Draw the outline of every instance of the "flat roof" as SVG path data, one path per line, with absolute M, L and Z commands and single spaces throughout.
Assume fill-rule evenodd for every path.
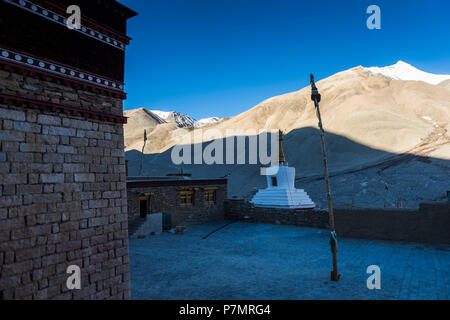
M 137 177 L 129 176 L 128 176 L 126 180 L 131 182 L 132 181 L 153 181 L 172 180 L 181 180 L 190 179 L 189 177 L 179 176 L 157 176 L 147 177 L 143 177 L 135 176 Z
M 125 12 L 127 19 L 129 19 L 138 15 L 138 13 L 126 6 L 122 4 L 118 1 L 114 0 L 108 0 L 112 2 L 123 11 Z
M 169 177 L 169 179 L 159 179 L 161 180 L 153 179 L 147 179 L 146 180 L 144 176 L 142 180 L 127 180 L 127 188 L 142 188 L 149 187 L 172 186 L 194 186 L 217 185 L 224 185 L 228 183 L 228 179 L 174 179 Z

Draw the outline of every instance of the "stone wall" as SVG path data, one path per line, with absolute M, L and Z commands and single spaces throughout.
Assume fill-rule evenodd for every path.
M 0 102 L 0 299 L 126 299 L 130 298 L 125 166 L 122 124 L 100 122 L 58 112 L 34 110 Z M 122 115 L 122 100 L 91 93 L 82 90 L 9 72 L 0 71 L 0 93 L 10 95 L 113 114 Z M 68 276 L 66 272 L 68 265 L 78 265 L 81 269 L 82 290 L 69 291 L 66 286 Z
M 151 197 L 151 206 L 152 212 L 156 212 L 167 213 L 171 215 L 172 223 L 173 226 L 182 225 L 188 225 L 205 223 L 224 219 L 224 202 L 227 197 L 227 185 L 221 185 L 216 191 L 216 205 L 206 205 L 204 201 L 204 194 L 202 189 L 197 186 L 191 186 L 199 189 L 194 192 L 194 206 L 181 207 L 180 202 L 180 194 L 179 187 L 175 186 L 148 187 L 144 188 L 128 188 L 128 208 L 130 217 L 136 216 L 140 216 L 139 197 L 139 193 L 150 192 L 155 193 Z M 183 186 L 188 188 L 190 186 Z
M 324 229 L 328 227 L 328 212 L 319 210 L 299 210 L 301 209 L 293 210 L 282 209 L 264 208 L 256 208 L 251 203 L 243 202 L 225 201 L 225 207 L 226 217 L 231 220 L 236 220 L 261 223 L 265 223 L 297 226 Z
M 418 210 L 398 209 L 346 209 L 340 208 L 335 210 L 335 220 L 337 232 L 340 236 L 371 239 L 412 242 L 435 244 L 450 244 L 450 205 L 447 203 L 423 203 Z
M 23 75 L 8 71 L 0 70 L 0 93 L 5 95 L 18 96 L 24 98 L 48 102 L 95 112 L 101 112 L 106 114 L 123 115 L 123 103 L 121 99 L 117 99 L 85 90 L 79 90 L 69 86 L 51 81 L 45 81 L 36 78 Z
M 350 209 L 338 208 L 334 209 L 336 230 L 339 237 L 344 237 L 396 241 L 414 242 L 434 244 L 450 244 L 450 205 L 446 203 L 423 203 L 418 210 L 400 209 Z M 313 210 L 299 210 L 256 208 L 249 203 L 228 201 L 225 204 L 226 217 L 231 220 L 289 225 L 325 229 L 329 227 L 328 221 L 329 217 L 327 211 Z

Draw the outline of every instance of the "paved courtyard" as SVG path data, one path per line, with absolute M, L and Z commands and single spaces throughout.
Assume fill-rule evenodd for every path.
M 450 299 L 450 246 L 435 246 L 339 238 L 339 265 L 342 278 L 337 284 L 328 280 L 331 267 L 331 255 L 328 242 L 328 232 L 324 230 L 262 224 L 234 223 L 203 240 L 202 238 L 227 223 L 222 222 L 189 227 L 183 236 L 167 233 L 142 239 L 130 239 L 132 299 L 156 299 L 160 300 L 181 299 L 227 299 L 231 300 L 250 299 L 290 299 L 294 300 L 307 299 Z M 365 284 L 370 275 L 365 272 L 369 265 L 378 265 L 381 269 L 381 290 L 369 290 Z

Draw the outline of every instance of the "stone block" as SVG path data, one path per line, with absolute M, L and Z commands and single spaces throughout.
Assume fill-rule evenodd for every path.
M 17 187 L 17 191 L 18 195 L 29 194 L 41 194 L 43 189 L 43 186 L 39 184 L 37 185 L 32 185 L 27 184 L 23 185 L 18 185 Z
M 88 224 L 89 228 L 94 227 L 96 227 L 108 224 L 108 217 L 98 217 L 94 218 L 90 218 Z
M 63 146 L 59 145 L 58 147 L 57 145 L 57 151 L 58 153 L 71 154 L 75 154 L 77 153 L 75 148 L 71 146 Z
M 52 171 L 52 164 L 51 164 L 32 163 L 28 165 L 28 169 L 32 172 L 37 173 L 51 173 Z
M 30 163 L 34 161 L 34 155 L 33 153 L 15 152 L 9 152 L 7 153 L 8 159 L 8 161 L 13 162 L 26 162 Z
M 17 122 L 15 121 L 13 125 L 14 130 L 26 132 L 36 133 L 40 133 L 41 131 L 41 127 L 40 125 L 27 122 Z
M 12 141 L 21 142 L 25 140 L 25 134 L 24 132 L 20 132 L 8 130 L 0 130 L 0 141 Z
M 65 158 L 63 154 L 44 154 L 43 157 L 43 162 L 46 163 L 63 163 L 65 162 Z
M 104 134 L 103 132 L 93 131 L 86 131 L 85 136 L 85 137 L 89 138 L 98 139 L 104 139 Z
M 43 183 L 64 183 L 64 174 L 41 174 L 40 177 L 40 182 Z
M 64 119 L 64 125 L 67 126 L 79 129 L 86 130 L 93 130 L 93 123 L 89 121 L 73 119 L 66 119 L 68 118 Z
M 5 185 L 14 184 L 26 184 L 27 182 L 27 174 L 25 173 L 18 174 L 4 173 L 5 174 L 0 174 L 0 180 L 1 184 Z
M 53 193 L 55 194 L 49 194 L 33 195 L 33 200 L 32 198 L 33 204 L 53 203 L 60 202 L 62 201 L 62 195 L 58 193 Z
M 60 126 L 61 124 L 61 118 L 56 116 L 44 115 L 43 116 L 42 114 L 38 116 L 38 120 L 37 120 L 39 124 L 54 126 Z
M 74 176 L 75 182 L 95 182 L 95 174 L 91 173 L 81 173 L 79 174 L 75 174 Z
M 2 148 L 3 152 L 18 152 L 19 150 L 20 142 L 3 141 L 2 144 Z M 5 160 L 6 158 L 6 153 L 5 155 Z
M 64 173 L 80 173 L 88 171 L 87 169 L 88 169 L 86 165 L 82 164 L 67 164 L 67 163 L 63 165 L 63 169 Z
M 53 145 L 59 144 L 60 140 L 59 136 L 41 135 L 36 135 L 36 143 L 40 144 L 44 144 Z
M 31 110 L 27 110 L 26 115 L 26 121 L 29 122 L 33 123 L 37 122 L 38 113 L 35 111 Z
M 24 143 L 20 143 L 19 149 L 20 147 L 20 152 L 30 152 L 43 153 L 47 151 L 47 149 L 45 145 L 39 144 Z
M 70 143 L 72 146 L 81 147 L 87 147 L 89 144 L 89 140 L 86 138 L 77 138 L 73 137 L 70 139 Z
M 1 162 L 0 165 L 0 174 L 9 173 L 10 171 L 10 164 L 5 162 Z
M 112 199 L 119 198 L 121 197 L 121 193 L 118 191 L 104 191 L 102 197 L 105 199 Z
M 25 121 L 26 119 L 25 112 L 8 109 L 0 108 L 0 119 L 5 119 L 17 121 Z
M 43 126 L 43 134 L 55 135 L 60 136 L 76 136 L 76 129 L 70 128 L 59 127 L 49 126 Z

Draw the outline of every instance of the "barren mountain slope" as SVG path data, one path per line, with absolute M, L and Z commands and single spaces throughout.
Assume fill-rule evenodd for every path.
M 442 82 L 438 85 L 440 86 L 450 90 L 450 80 L 447 80 Z
M 448 125 L 450 102 L 450 94 L 439 87 L 421 82 L 391 80 L 385 77 L 371 74 L 359 67 L 351 70 L 337 74 L 317 83 L 322 96 L 321 109 L 323 118 L 327 131 L 344 136 L 367 146 L 394 152 L 404 152 L 414 147 L 435 130 L 433 122 L 438 121 L 441 127 L 448 129 Z M 288 133 L 297 128 L 316 127 L 317 123 L 314 106 L 310 100 L 310 88 L 305 88 L 299 91 L 272 98 L 244 113 L 209 128 L 220 129 L 223 133 L 227 129 L 280 129 Z M 428 118 L 435 121 L 430 122 Z
M 135 144 L 139 141 L 143 141 L 144 130 L 147 130 L 148 135 L 159 125 L 167 123 L 162 119 L 156 115 L 144 108 L 140 108 L 134 110 L 124 111 L 124 116 L 128 118 L 127 122 L 128 123 L 124 125 L 125 141 L 126 150 L 129 150 Z

